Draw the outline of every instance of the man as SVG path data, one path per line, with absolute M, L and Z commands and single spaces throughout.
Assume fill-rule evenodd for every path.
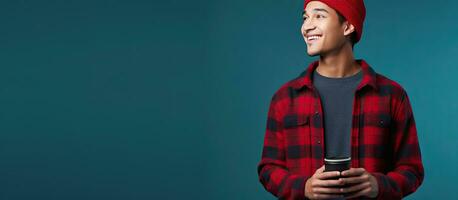
M 363 60 L 354 60 L 353 45 L 361 39 L 365 14 L 365 6 L 363 0 L 306 0 L 304 5 L 303 20 L 301 32 L 307 45 L 307 53 L 311 56 L 319 55 L 319 60 L 314 62 L 298 77 L 281 86 L 272 97 L 268 113 L 268 117 L 261 160 L 257 167 L 259 178 L 265 189 L 280 199 L 374 198 L 379 199 L 400 199 L 416 191 L 423 181 L 424 173 L 413 112 L 406 92 L 399 84 L 376 72 Z M 324 172 L 324 158 L 340 158 L 351 157 L 351 169 L 341 172 Z

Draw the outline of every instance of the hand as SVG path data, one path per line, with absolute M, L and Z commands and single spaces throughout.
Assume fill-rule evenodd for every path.
M 366 196 L 370 198 L 375 198 L 378 194 L 378 184 L 376 178 L 368 172 L 363 168 L 351 168 L 341 173 L 341 178 L 345 184 L 350 186 L 341 189 L 341 193 L 346 193 L 345 198 L 353 198 L 361 196 Z
M 328 172 L 324 172 L 324 166 L 323 166 L 317 170 L 312 177 L 307 180 L 305 186 L 305 196 L 310 199 L 323 199 L 343 197 L 343 195 L 339 187 L 343 187 L 344 182 L 336 179 L 340 176 L 340 172 L 336 171 Z M 335 178 L 335 180 L 325 180 L 331 178 Z

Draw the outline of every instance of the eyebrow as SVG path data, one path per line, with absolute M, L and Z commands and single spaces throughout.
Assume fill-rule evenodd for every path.
M 313 11 L 317 12 L 321 12 L 319 11 L 329 13 L 326 9 L 320 8 L 317 8 L 313 9 Z M 306 13 L 305 9 L 302 13 L 302 17 L 305 13 L 306 15 Z

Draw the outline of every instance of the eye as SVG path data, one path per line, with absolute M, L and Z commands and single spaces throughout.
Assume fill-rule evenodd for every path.
M 316 16 L 317 19 L 324 18 L 324 16 L 319 14 Z
M 307 20 L 308 17 L 304 16 L 302 17 L 304 22 L 306 20 Z

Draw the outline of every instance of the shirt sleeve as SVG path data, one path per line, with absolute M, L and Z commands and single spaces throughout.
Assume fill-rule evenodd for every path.
M 379 193 L 377 199 L 400 199 L 414 192 L 422 183 L 424 176 L 424 170 L 421 159 L 421 155 L 415 122 L 409 99 L 406 92 L 404 90 L 400 99 L 396 104 L 395 108 L 393 129 L 392 134 L 393 159 L 393 170 L 385 174 L 383 173 L 373 173 L 377 180 L 379 189 Z
M 301 174 L 290 173 L 286 165 L 285 156 L 285 151 L 283 131 L 283 121 L 279 118 L 274 96 L 271 101 L 269 108 L 267 123 L 265 134 L 261 160 L 258 165 L 257 169 L 259 180 L 267 191 L 280 199 L 290 200 L 301 199 L 306 199 L 304 194 L 305 184 L 309 177 Z

